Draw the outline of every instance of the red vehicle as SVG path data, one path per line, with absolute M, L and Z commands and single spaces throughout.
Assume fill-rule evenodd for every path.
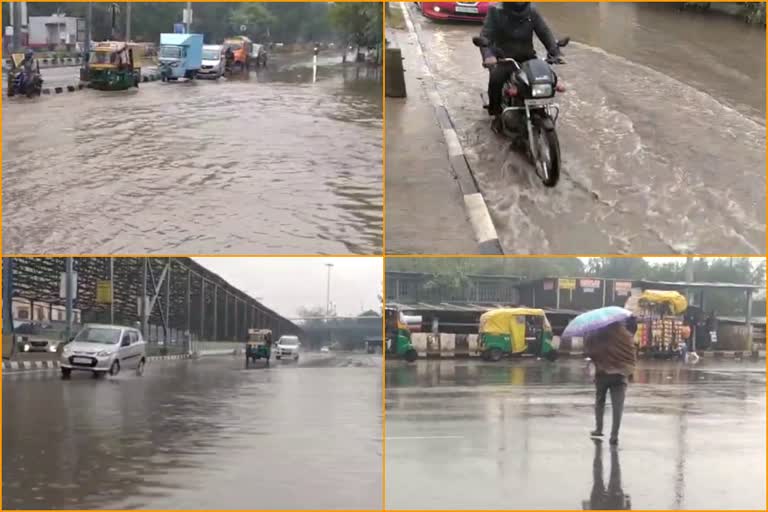
M 419 5 L 424 16 L 431 19 L 442 20 L 475 21 L 482 22 L 487 14 L 490 2 L 421 2 Z

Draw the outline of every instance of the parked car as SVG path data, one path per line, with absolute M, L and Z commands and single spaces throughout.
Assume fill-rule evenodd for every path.
M 299 361 L 300 343 L 298 336 L 284 335 L 279 338 L 276 345 L 276 359 L 279 360 L 283 358 L 291 358 L 295 361 Z
M 146 344 L 139 330 L 134 328 L 116 325 L 94 324 L 86 324 L 70 343 L 65 345 L 61 355 L 60 364 L 62 378 L 66 379 L 70 377 L 72 371 L 88 371 L 93 373 L 94 377 L 102 377 L 108 373 L 113 376 L 117 375 L 122 369 L 134 369 L 139 376 L 143 374 L 146 361 Z
M 467 21 L 482 22 L 487 14 L 490 2 L 421 2 L 419 5 L 423 15 L 428 18 L 438 20 L 448 20 Z
M 197 73 L 197 76 L 201 78 L 212 78 L 217 79 L 224 75 L 225 67 L 224 47 L 220 45 L 204 45 L 202 53 L 202 61 L 200 69 Z
M 259 44 L 253 44 L 252 48 L 251 61 L 256 68 L 262 67 L 266 67 L 268 59 L 267 49 L 265 45 Z
M 14 321 L 14 333 L 17 345 L 18 352 L 56 352 L 60 341 L 60 336 L 58 332 L 48 326 L 28 321 Z

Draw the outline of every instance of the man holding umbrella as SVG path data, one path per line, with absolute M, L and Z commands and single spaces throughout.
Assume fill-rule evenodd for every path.
M 588 312 L 578 316 L 570 323 L 563 333 L 563 337 L 584 336 L 585 353 L 592 361 L 596 370 L 594 382 L 596 391 L 595 410 L 596 429 L 590 433 L 592 437 L 599 438 L 603 437 L 603 420 L 607 394 L 611 394 L 612 418 L 610 444 L 616 446 L 623 413 L 626 390 L 636 365 L 636 355 L 634 343 L 634 333 L 637 328 L 636 321 L 631 312 L 623 308 L 609 307 Z

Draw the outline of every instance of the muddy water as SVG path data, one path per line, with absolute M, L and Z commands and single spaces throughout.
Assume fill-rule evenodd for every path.
M 527 161 L 492 134 L 478 96 L 487 84 L 487 73 L 479 66 L 479 53 L 470 40 L 479 29 L 477 25 L 436 24 L 411 11 L 443 99 L 453 118 L 496 225 L 506 253 L 608 253 L 726 252 L 761 253 L 765 237 L 765 31 L 722 16 L 681 13 L 667 6 L 611 4 L 545 4 L 541 8 L 558 35 L 570 34 L 575 42 L 565 50 L 568 64 L 556 69 L 570 90 L 560 97 L 561 115 L 558 123 L 564 174 L 556 190 L 544 190 Z
M 339 59 L 322 60 L 317 83 L 313 84 L 309 56 L 288 61 L 275 59 L 267 71 L 252 72 L 248 78 L 184 83 L 148 83 L 135 90 L 118 93 L 90 91 L 26 101 L 5 101 L 3 116 L 3 189 L 4 251 L 18 253 L 151 253 L 369 253 L 380 250 L 382 225 L 381 202 L 381 73 L 338 65 Z

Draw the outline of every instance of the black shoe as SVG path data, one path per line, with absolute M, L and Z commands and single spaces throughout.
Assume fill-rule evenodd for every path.
M 603 433 L 600 431 L 597 430 L 590 432 L 590 437 L 599 437 L 599 438 L 603 437 Z
M 618 444 L 618 438 L 616 437 L 611 437 L 609 441 L 610 445 L 615 446 L 619 445 Z

